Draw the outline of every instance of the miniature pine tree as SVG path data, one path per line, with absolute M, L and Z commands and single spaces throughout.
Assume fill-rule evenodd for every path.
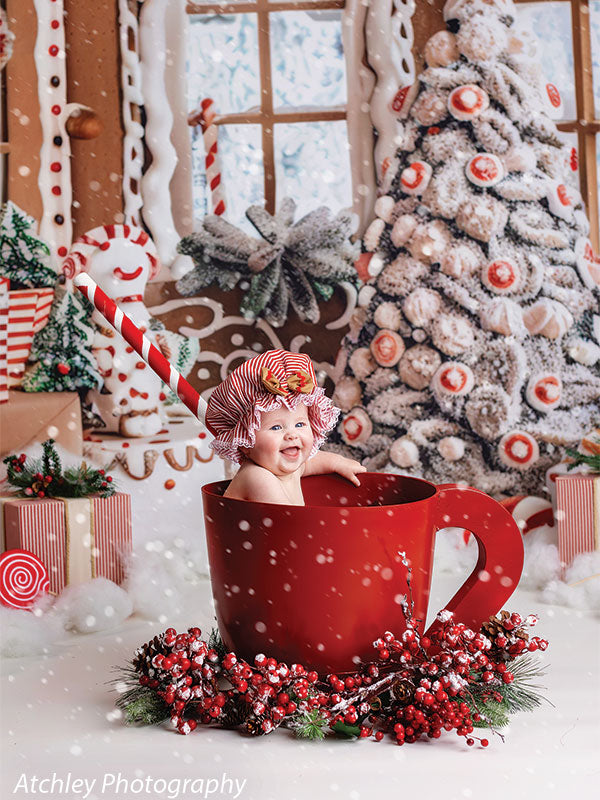
M 55 285 L 57 276 L 51 264 L 49 246 L 35 234 L 35 221 L 9 200 L 0 211 L 0 276 L 9 278 L 13 290 L 32 288 L 51 287 Z
M 340 424 L 337 448 L 374 469 L 423 476 L 437 483 L 462 482 L 496 494 L 541 491 L 545 470 L 600 421 L 600 265 L 588 239 L 589 225 L 575 181 L 570 150 L 560 140 L 553 118 L 562 103 L 557 89 L 544 81 L 536 56 L 530 54 L 531 36 L 520 30 L 513 0 L 448 0 L 444 11 L 448 29 L 435 34 L 424 47 L 427 66 L 406 99 L 397 157 L 384 173 L 376 206 L 377 219 L 366 229 L 361 260 L 367 279 L 345 346 L 345 374 L 337 383 L 334 400 L 346 413 Z
M 91 307 L 77 294 L 63 290 L 57 290 L 48 324 L 35 335 L 29 360 L 38 362 L 27 371 L 23 380 L 22 388 L 29 392 L 54 391 L 71 391 L 99 387 L 101 380 L 95 360 L 90 351 L 93 333 L 90 323 Z

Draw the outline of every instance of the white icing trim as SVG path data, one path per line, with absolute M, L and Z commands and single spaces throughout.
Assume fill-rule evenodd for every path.
M 140 181 L 143 201 L 142 214 L 144 222 L 150 230 L 163 266 L 170 266 L 177 257 L 176 249 L 179 239 L 173 220 L 169 187 L 177 162 L 177 154 L 170 140 L 173 118 L 165 83 L 166 45 L 166 13 L 169 0 L 144 0 L 140 17 L 140 61 L 143 97 L 146 114 L 145 142 L 152 155 L 152 163 Z
M 144 130 L 142 124 L 134 119 L 134 107 L 143 105 L 140 65 L 138 54 L 138 35 L 139 31 L 137 16 L 130 10 L 128 0 L 119 0 L 119 28 L 121 63 L 122 113 L 124 127 L 123 150 L 123 188 L 125 223 L 139 226 L 142 201 L 140 190 L 140 181 L 142 176 L 143 156 L 143 140 Z M 133 50 L 129 49 L 130 35 L 133 42 Z M 137 190 L 131 188 L 134 181 L 136 182 Z
M 65 133 L 64 124 L 68 116 L 66 102 L 66 70 L 64 16 L 63 0 L 57 0 L 51 3 L 46 0 L 34 0 L 38 23 L 34 57 L 38 78 L 38 94 L 42 132 L 42 141 L 38 182 L 43 208 L 38 234 L 49 244 L 53 261 L 66 256 L 72 240 L 72 228 L 71 215 L 72 193 L 70 159 L 71 152 L 69 136 Z M 55 88 L 49 81 L 55 75 L 60 83 Z M 55 221 L 56 214 L 63 217 L 63 223 L 59 225 Z M 62 141 L 60 145 L 53 143 L 56 136 L 61 136 Z M 61 167 L 57 172 L 51 168 L 54 163 Z M 50 48 L 57 48 L 57 55 L 51 55 Z M 58 27 L 52 29 L 51 22 L 59 22 Z M 55 194 L 53 190 L 60 190 L 60 194 Z
M 337 319 L 326 324 L 325 328 L 329 330 L 335 330 L 343 327 L 349 324 L 352 314 L 356 307 L 358 294 L 356 288 L 348 282 L 344 281 L 339 284 L 344 290 L 346 297 L 346 308 L 342 315 Z

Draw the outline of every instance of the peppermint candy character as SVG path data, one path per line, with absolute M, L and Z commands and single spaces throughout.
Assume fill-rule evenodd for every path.
M 507 466 L 523 471 L 529 469 L 537 460 L 539 456 L 539 448 L 537 442 L 531 435 L 524 431 L 520 430 L 512 430 L 503 436 L 500 440 L 498 446 L 498 454 L 501 461 Z
M 539 411 L 547 413 L 555 408 L 560 404 L 562 393 L 562 382 L 560 377 L 553 373 L 538 373 L 530 378 L 526 390 L 526 399 L 530 406 Z
M 500 159 L 495 155 L 488 153 L 479 153 L 471 158 L 468 162 L 466 168 L 466 174 L 469 180 L 475 185 L 483 188 L 493 186 L 500 182 L 504 177 L 504 168 Z
M 368 414 L 363 408 L 355 407 L 343 418 L 340 428 L 341 437 L 347 445 L 353 445 L 366 442 L 370 437 L 373 430 L 373 426 Z
M 466 365 L 460 362 L 446 362 L 439 367 L 432 380 L 432 387 L 435 391 L 445 395 L 460 396 L 468 394 L 472 389 L 474 385 L 474 378 L 472 370 Z
M 480 87 L 474 84 L 468 84 L 463 86 L 459 86 L 450 93 L 448 100 L 448 108 L 452 116 L 456 119 L 463 121 L 468 121 L 478 116 L 489 107 L 489 95 Z
M 426 189 L 430 181 L 432 174 L 432 169 L 430 165 L 422 161 L 417 161 L 412 163 L 404 169 L 401 175 L 401 187 L 404 193 L 411 195 L 421 195 Z
M 33 605 L 40 594 L 49 592 L 49 579 L 46 567 L 34 553 L 23 549 L 12 549 L 0 555 L 0 601 L 3 605 L 19 609 L 28 609 Z
M 575 253 L 577 269 L 580 276 L 585 285 L 590 289 L 598 288 L 600 285 L 600 258 L 594 252 L 591 241 L 587 238 L 582 237 L 577 240 L 575 247 Z
M 512 259 L 505 257 L 493 261 L 483 267 L 482 274 L 482 282 L 489 290 L 497 294 L 507 294 L 515 291 L 521 280 L 521 271 L 519 267 Z

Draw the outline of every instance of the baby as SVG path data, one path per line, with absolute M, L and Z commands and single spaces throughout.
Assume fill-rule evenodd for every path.
M 221 456 L 242 464 L 225 493 L 226 497 L 261 502 L 304 506 L 301 484 L 302 476 L 336 472 L 360 486 L 357 475 L 367 470 L 360 463 L 337 454 L 318 451 L 327 434 L 336 424 L 339 412 L 316 382 L 313 366 L 308 356 L 280 350 L 270 350 L 245 362 L 233 371 L 213 392 L 208 402 L 206 425 L 215 438 L 210 446 Z

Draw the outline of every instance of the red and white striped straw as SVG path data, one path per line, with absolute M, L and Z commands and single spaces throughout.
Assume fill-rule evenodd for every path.
M 82 292 L 101 314 L 143 359 L 163 382 L 167 383 L 182 402 L 203 424 L 205 420 L 206 402 L 199 394 L 167 360 L 158 348 L 154 346 L 128 316 L 124 314 L 114 301 L 103 292 L 87 273 L 79 273 L 74 280 L 74 285 Z
M 199 109 L 188 116 L 188 125 L 201 125 L 205 150 L 205 165 L 207 182 L 211 191 L 213 214 L 219 216 L 225 213 L 226 207 L 226 202 L 218 153 L 218 128 L 214 121 L 216 117 L 215 104 L 211 98 L 204 98 L 201 102 Z

